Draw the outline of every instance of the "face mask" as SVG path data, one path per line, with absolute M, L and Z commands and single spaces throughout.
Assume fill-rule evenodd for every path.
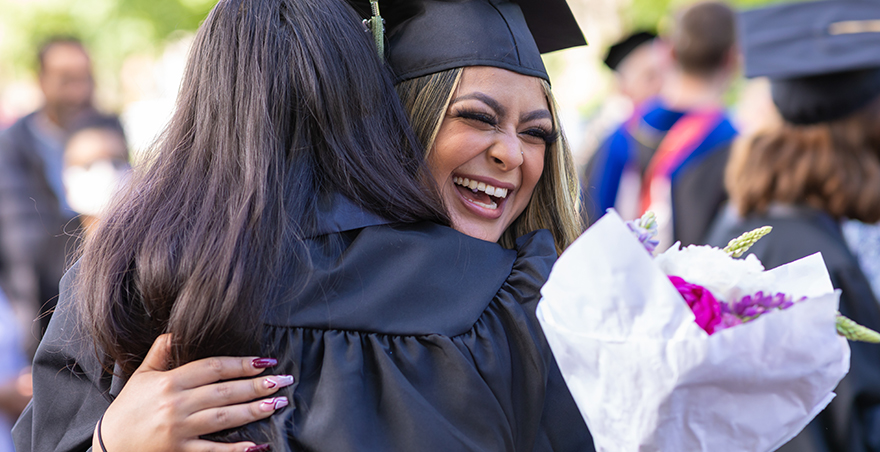
M 65 186 L 68 205 L 76 212 L 85 215 L 100 217 L 112 197 L 127 177 L 130 168 L 128 164 L 109 160 L 99 160 L 87 166 L 74 166 L 66 167 L 63 172 L 63 181 Z

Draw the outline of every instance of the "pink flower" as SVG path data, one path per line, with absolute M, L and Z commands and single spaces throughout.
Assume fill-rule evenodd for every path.
M 689 283 L 677 276 L 669 276 L 670 280 L 678 291 L 682 296 L 690 307 L 695 315 L 696 323 L 710 335 L 714 333 L 716 327 L 721 321 L 721 308 L 719 303 L 708 289 L 698 285 Z

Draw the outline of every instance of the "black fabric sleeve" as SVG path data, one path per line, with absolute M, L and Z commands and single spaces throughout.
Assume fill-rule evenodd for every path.
M 727 194 L 723 184 L 725 167 L 730 153 L 729 143 L 710 152 L 702 159 L 693 163 L 694 167 L 682 172 L 673 183 L 672 189 L 673 221 L 673 240 L 681 242 L 682 246 L 705 243 L 712 221 L 718 213 L 727 198 Z
M 519 238 L 516 244 L 518 254 L 511 277 L 515 278 L 519 275 L 530 275 L 533 281 L 539 281 L 531 285 L 522 283 L 505 286 L 502 290 L 512 291 L 512 287 L 517 287 L 516 297 L 526 311 L 538 334 L 534 338 L 542 352 L 547 372 L 545 399 L 541 422 L 540 436 L 536 440 L 535 450 L 545 450 L 557 452 L 595 452 L 593 440 L 586 424 L 566 384 L 536 317 L 537 304 L 540 299 L 540 289 L 550 272 L 556 253 L 552 235 L 547 231 L 542 230 Z M 547 255 L 553 255 L 554 259 L 546 259 Z
M 875 344 L 860 342 L 850 342 L 851 356 L 850 371 L 836 390 L 842 403 L 840 409 L 831 411 L 829 420 L 837 432 L 836 437 L 828 439 L 834 444 L 839 444 L 843 450 L 858 452 L 880 452 L 880 344 Z M 840 312 L 859 323 L 880 332 L 880 308 L 867 281 L 860 270 L 855 269 L 851 271 L 840 271 L 833 275 L 835 286 L 841 288 Z
M 78 326 L 76 308 L 78 301 L 70 297 L 74 270 L 72 270 L 62 279 L 60 299 L 46 334 L 38 349 L 33 366 L 34 397 L 13 428 L 13 436 L 16 451 L 21 452 L 74 452 L 91 451 L 92 434 L 98 421 L 111 402 L 110 387 L 112 380 L 109 375 L 103 371 L 91 342 Z

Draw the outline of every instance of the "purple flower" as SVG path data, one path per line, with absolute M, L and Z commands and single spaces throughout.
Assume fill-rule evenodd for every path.
M 753 305 L 745 308 L 739 315 L 746 318 L 751 317 L 756 317 L 764 311 L 758 306 Z
M 648 252 L 653 254 L 654 251 L 659 244 L 659 241 L 656 237 L 658 233 L 658 227 L 655 216 L 652 212 L 648 212 L 640 218 L 636 220 L 627 221 L 626 224 L 630 230 L 637 239 L 645 248 Z
M 721 320 L 719 324 L 715 326 L 715 332 L 732 327 L 738 325 L 742 324 L 743 322 L 740 318 L 728 312 L 729 313 L 722 313 Z M 726 306 L 726 303 L 722 303 L 722 311 L 724 306 Z
M 750 321 L 769 311 L 776 309 L 784 310 L 795 304 L 791 296 L 782 293 L 770 294 L 766 294 L 762 291 L 758 291 L 756 294 L 743 296 L 740 300 L 730 304 L 723 302 L 721 307 L 722 317 L 727 314 L 731 317 L 727 319 L 722 318 L 722 324 L 726 325 L 725 328 L 732 326 L 739 323 L 731 323 L 733 318 L 739 319 L 740 323 Z M 806 297 L 802 297 L 799 301 L 806 299 Z

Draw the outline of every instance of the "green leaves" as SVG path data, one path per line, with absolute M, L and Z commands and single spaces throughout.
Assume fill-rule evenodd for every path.
M 4 56 L 0 66 L 0 87 L 13 80 L 34 79 L 37 69 L 36 53 L 40 45 L 51 36 L 62 35 L 72 35 L 82 40 L 92 54 L 99 83 L 104 79 L 115 79 L 124 59 L 133 54 L 155 55 L 160 50 L 168 38 L 179 32 L 193 32 L 204 19 L 217 0 L 0 0 L 0 55 Z

